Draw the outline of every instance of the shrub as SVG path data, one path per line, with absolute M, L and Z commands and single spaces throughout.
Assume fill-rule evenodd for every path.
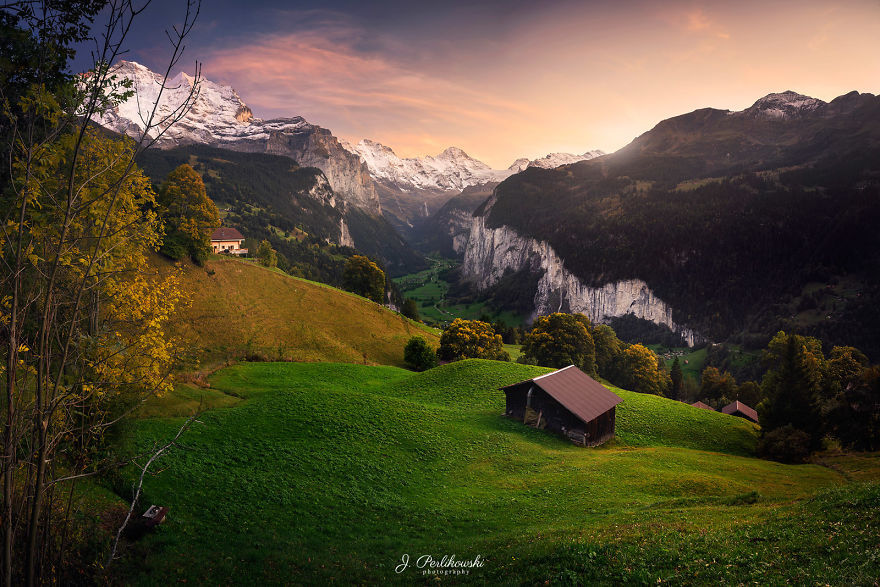
M 425 339 L 419 336 L 413 336 L 406 345 L 404 351 L 404 361 L 418 371 L 423 371 L 435 367 L 438 361 L 435 352 L 428 344 Z
M 803 463 L 809 455 L 810 437 L 806 432 L 799 430 L 789 424 L 764 434 L 757 445 L 758 455 L 764 458 L 785 463 Z

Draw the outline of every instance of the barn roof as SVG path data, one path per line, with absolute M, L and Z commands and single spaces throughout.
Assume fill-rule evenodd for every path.
M 581 420 L 587 423 L 608 411 L 618 404 L 622 402 L 621 398 L 573 365 L 551 373 L 500 388 L 506 390 L 528 383 L 532 383 L 543 390 Z
M 736 400 L 723 407 L 721 411 L 726 414 L 732 415 L 738 412 L 757 423 L 759 420 L 757 412 L 749 406 Z
M 230 227 L 219 227 L 211 235 L 211 241 L 220 241 L 243 240 L 245 239 L 237 229 Z
M 697 408 L 708 410 L 715 411 L 712 407 L 700 401 L 698 401 L 691 404 L 690 405 Z

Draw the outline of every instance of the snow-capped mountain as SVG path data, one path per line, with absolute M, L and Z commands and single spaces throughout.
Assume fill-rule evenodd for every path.
M 824 101 L 800 94 L 789 90 L 781 93 L 772 93 L 758 100 L 750 107 L 742 111 L 733 114 L 753 117 L 775 119 L 784 119 L 799 118 L 825 105 Z
M 436 156 L 428 156 L 416 158 L 401 158 L 390 148 L 375 141 L 364 139 L 355 146 L 347 145 L 348 149 L 359 156 L 366 164 L 373 178 L 394 186 L 404 191 L 413 190 L 461 191 L 466 187 L 501 181 L 512 173 L 507 170 L 494 170 L 484 163 L 470 156 L 458 147 L 449 147 Z
M 155 128 L 148 132 L 150 138 L 158 137 L 157 146 L 167 148 L 197 143 L 246 152 L 262 152 L 290 157 L 303 166 L 317 167 L 323 171 L 334 191 L 342 200 L 376 215 L 382 213 L 376 187 L 362 161 L 343 147 L 329 130 L 311 124 L 300 116 L 265 120 L 254 117 L 251 110 L 233 89 L 203 78 L 199 81 L 198 92 L 190 108 L 181 119 L 168 128 Z M 142 136 L 152 110 L 157 103 L 153 124 L 174 113 L 183 105 L 192 92 L 194 79 L 182 72 L 171 80 L 159 96 L 162 76 L 135 62 L 121 61 L 111 71 L 117 75 L 132 80 L 135 95 L 95 120 L 100 124 L 115 131 L 137 137 Z
M 581 155 L 566 153 L 551 153 L 543 157 L 532 160 L 525 158 L 517 159 L 508 169 L 515 173 L 521 172 L 529 167 L 538 167 L 546 169 L 552 169 L 557 167 L 591 159 L 605 155 L 606 153 L 600 150 L 591 150 Z

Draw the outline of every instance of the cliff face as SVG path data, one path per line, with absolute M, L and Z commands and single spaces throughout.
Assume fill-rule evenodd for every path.
M 481 290 L 490 287 L 502 277 L 506 270 L 518 271 L 527 268 L 536 273 L 543 272 L 534 302 L 536 316 L 557 312 L 582 313 L 597 323 L 628 314 L 666 326 L 683 337 L 690 346 L 701 340 L 697 333 L 673 322 L 671 308 L 654 294 L 643 280 L 633 279 L 608 283 L 601 287 L 590 287 L 565 268 L 563 261 L 548 243 L 521 236 L 514 230 L 506 226 L 495 228 L 486 227 L 485 215 L 470 217 L 470 229 L 464 249 L 463 275 Z M 485 211 L 491 208 L 491 200 Z

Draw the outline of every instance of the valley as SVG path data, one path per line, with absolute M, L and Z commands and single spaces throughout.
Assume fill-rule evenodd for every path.
M 879 7 L 762 4 L 759 11 L 719 2 L 657 4 L 462 2 L 160 2 L 37 2 L 14 0 L 0 9 L 0 337 L 0 585 L 660 585 L 878 585 L 880 564 L 880 97 L 872 61 Z

